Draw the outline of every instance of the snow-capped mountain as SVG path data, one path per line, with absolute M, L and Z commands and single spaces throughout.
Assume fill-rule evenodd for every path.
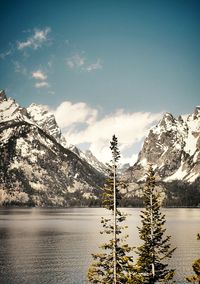
M 28 114 L 33 122 L 36 124 L 46 132 L 50 135 L 56 139 L 56 141 L 65 147 L 67 147 L 67 143 L 64 137 L 61 132 L 60 128 L 59 128 L 55 119 L 55 117 L 53 114 L 49 113 L 48 108 L 43 105 L 41 105 L 31 104 L 27 109 Z
M 105 165 L 96 158 L 90 150 L 86 150 L 85 152 L 81 151 L 80 152 L 80 157 L 91 165 L 100 172 L 101 172 L 106 175 L 107 173 L 107 169 Z
M 68 143 L 67 142 L 65 138 L 62 134 L 60 129 L 55 119 L 55 116 L 48 111 L 48 107 L 41 105 L 32 104 L 27 108 L 27 112 L 32 121 L 41 128 L 47 133 L 56 139 L 56 141 L 62 145 L 63 147 L 67 148 L 73 152 L 88 163 L 98 171 L 103 174 L 106 174 L 106 166 L 102 163 L 94 156 L 90 150 L 82 151 L 75 146 Z
M 54 115 L 48 112 L 47 107 L 33 104 L 26 109 L 22 107 L 11 98 L 7 98 L 4 91 L 0 91 L 0 204 L 20 204 L 40 206 L 95 205 L 99 203 L 100 188 L 104 182 L 107 168 L 89 151 L 84 152 L 73 145 L 68 145 L 57 124 Z M 123 196 L 121 205 L 142 205 L 141 200 L 142 190 L 149 163 L 155 168 L 158 189 L 163 197 L 167 197 L 168 205 L 188 205 L 187 201 L 190 200 L 189 205 L 200 204 L 200 107 L 196 107 L 195 111 L 190 115 L 176 118 L 167 112 L 158 124 L 150 129 L 149 133 L 144 142 L 143 147 L 134 166 L 127 169 L 128 164 L 121 168 L 119 172 L 124 180 L 128 181 L 128 187 L 121 191 Z
M 191 115 L 185 116 L 174 117 L 170 113 L 166 113 L 157 125 L 151 128 L 148 135 L 144 141 L 143 147 L 138 156 L 137 162 L 125 172 L 122 178 L 128 182 L 128 186 L 124 193 L 124 199 L 128 200 L 126 204 L 142 206 L 141 198 L 147 171 L 150 163 L 152 164 L 156 175 L 156 186 L 165 205 L 170 206 L 200 206 L 200 107 L 196 107 L 195 111 Z
M 125 176 L 130 180 L 135 181 L 143 181 L 144 179 L 148 164 L 152 164 L 157 174 L 157 179 L 166 182 L 170 182 L 174 180 L 179 180 L 191 183 L 195 181 L 200 175 L 200 107 L 196 107 L 195 111 L 191 115 L 175 118 L 170 113 L 166 113 L 158 124 L 151 128 L 147 137 L 144 142 L 143 147 L 134 166 L 128 169 Z
M 2 90 L 0 90 L 0 101 L 1 105 L 0 110 L 0 122 L 12 120 L 20 121 L 18 120 L 28 119 L 27 115 L 27 111 L 26 109 L 19 106 L 13 99 L 9 98 L 7 99 L 5 92 Z
M 26 109 L 21 107 L 12 99 L 7 99 L 5 93 L 1 90 L 0 95 L 0 178 L 0 203 L 9 204 L 23 204 L 41 206 L 47 206 L 45 205 L 55 206 L 93 204 L 95 203 L 99 194 L 99 189 L 104 181 L 104 175 L 92 166 L 84 159 L 69 149 L 64 146 L 66 142 L 57 125 L 54 116 L 50 114 L 41 106 L 32 105 Z

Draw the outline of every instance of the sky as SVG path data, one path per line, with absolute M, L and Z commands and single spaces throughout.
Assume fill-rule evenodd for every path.
M 33 103 L 45 105 L 54 114 L 63 134 L 68 142 L 76 145 L 82 149 L 90 149 L 101 161 L 106 162 L 109 156 L 109 142 L 114 133 L 118 136 L 122 158 L 122 163 L 128 162 L 133 164 L 150 127 L 158 122 L 164 112 L 170 112 L 175 116 L 182 114 L 193 113 L 195 106 L 200 105 L 200 0 L 114 0 L 75 0 L 69 1 L 53 0 L 0 0 L 1 19 L 0 32 L 0 89 L 6 90 L 7 96 L 13 98 L 22 106 L 26 107 Z

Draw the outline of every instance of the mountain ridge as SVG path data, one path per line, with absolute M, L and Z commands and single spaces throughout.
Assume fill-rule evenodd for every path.
M 95 156 L 88 150 L 84 152 L 73 145 L 69 145 L 58 126 L 54 115 L 48 112 L 48 108 L 41 105 L 32 104 L 27 108 L 23 108 L 12 99 L 6 97 L 5 91 L 0 91 L 0 155 L 1 159 L 0 166 L 0 204 L 20 204 L 36 206 L 90 206 L 100 205 L 101 188 L 104 182 L 106 174 L 106 166 L 97 160 Z M 137 162 L 131 167 L 124 165 L 124 169 L 119 169 L 119 175 L 128 185 L 126 189 L 121 189 L 122 198 L 121 205 L 142 205 L 141 200 L 145 177 L 149 164 L 151 163 L 156 173 L 157 189 L 160 193 L 162 199 L 167 200 L 165 204 L 177 204 L 181 206 L 187 202 L 177 201 L 191 188 L 189 198 L 194 193 L 200 203 L 200 169 L 200 106 L 197 106 L 192 114 L 175 118 L 171 113 L 165 113 L 159 123 L 151 128 L 144 141 L 142 149 L 139 153 Z M 199 204 L 192 199 L 192 203 Z
M 88 204 L 97 200 L 99 196 L 101 187 L 104 181 L 104 175 L 96 169 L 85 160 L 81 159 L 78 155 L 63 145 L 65 142 L 62 138 L 55 120 L 51 115 L 44 118 L 43 124 L 39 123 L 33 119 L 29 109 L 21 108 L 13 99 L 7 99 L 5 95 L 1 93 L 0 108 L 0 154 L 1 158 L 0 173 L 1 184 L 0 189 L 1 204 L 20 204 L 38 206 L 68 206 L 82 203 Z M 45 120 L 50 118 L 51 126 L 55 124 L 53 128 L 48 129 L 48 124 Z M 57 128 L 57 132 L 53 130 Z
M 151 163 L 156 174 L 156 181 L 163 200 L 173 192 L 173 198 L 180 198 L 176 194 L 176 190 L 183 188 L 183 192 L 179 191 L 179 194 L 184 195 L 187 188 L 194 188 L 197 193 L 199 200 L 196 201 L 200 204 L 200 188 L 199 184 L 200 178 L 200 107 L 197 105 L 193 113 L 184 118 L 179 115 L 176 119 L 171 113 L 166 113 L 157 125 L 153 126 L 149 131 L 149 133 L 145 139 L 141 150 L 138 156 L 138 161 L 124 173 L 123 178 L 125 180 L 129 183 L 127 193 L 131 197 L 136 196 L 140 196 L 148 167 Z

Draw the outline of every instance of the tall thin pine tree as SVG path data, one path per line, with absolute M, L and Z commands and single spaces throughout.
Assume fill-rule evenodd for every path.
M 107 242 L 100 246 L 102 252 L 94 254 L 92 254 L 94 260 L 90 267 L 88 271 L 88 279 L 90 283 L 116 284 L 129 283 L 133 283 L 131 279 L 133 277 L 132 273 L 133 261 L 132 256 L 129 255 L 132 249 L 126 242 L 127 235 L 122 237 L 123 230 L 127 227 L 121 224 L 126 218 L 125 214 L 124 214 L 118 209 L 119 191 L 119 185 L 120 183 L 118 179 L 117 170 L 118 162 L 120 157 L 120 153 L 118 147 L 118 141 L 115 135 L 113 135 L 111 143 L 110 148 L 112 152 L 112 160 L 110 165 L 108 165 L 108 177 L 106 181 L 105 185 L 103 189 L 103 205 L 106 209 L 110 210 L 112 214 L 110 218 L 102 218 L 101 222 L 103 226 L 103 231 L 100 233 L 110 236 L 110 238 Z
M 163 283 L 170 283 L 173 278 L 174 270 L 168 269 L 168 265 L 166 262 L 167 259 L 171 257 L 175 249 L 170 249 L 170 236 L 164 236 L 166 229 L 164 228 L 165 220 L 165 216 L 161 212 L 161 205 L 159 200 L 159 196 L 155 189 L 155 175 L 152 167 L 150 165 L 143 195 L 145 209 L 141 213 L 141 219 L 142 225 L 139 229 L 139 234 L 140 238 L 144 243 L 138 247 L 136 252 L 139 256 L 135 267 L 137 272 L 138 279 L 138 283 L 142 283 L 146 284 Z

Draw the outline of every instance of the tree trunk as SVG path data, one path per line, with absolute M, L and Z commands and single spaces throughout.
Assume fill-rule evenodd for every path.
M 114 198 L 113 203 L 114 201 L 113 216 L 114 221 L 113 236 L 114 234 L 113 239 L 113 276 L 114 284 L 117 284 L 117 280 L 116 265 L 116 171 L 115 158 L 114 160 L 114 164 L 113 181 L 113 194 Z

